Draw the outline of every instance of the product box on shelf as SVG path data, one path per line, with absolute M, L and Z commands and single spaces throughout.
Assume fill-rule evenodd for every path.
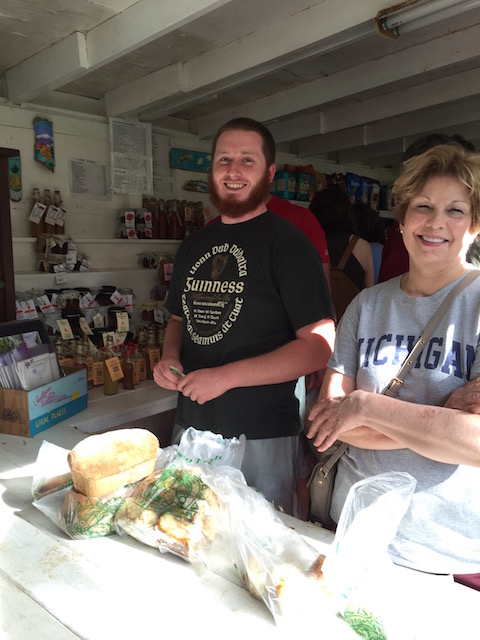
M 27 392 L 19 390 L 0 388 L 0 432 L 27 437 L 32 437 L 87 408 L 87 371 L 84 369 Z
M 0 433 L 31 437 L 78 413 L 87 408 L 87 370 L 83 369 L 28 391 L 0 387 Z M 29 320 L 0 323 L 0 338 L 22 335 L 36 331 L 41 342 L 46 344 L 49 340 L 44 325 L 40 320 Z

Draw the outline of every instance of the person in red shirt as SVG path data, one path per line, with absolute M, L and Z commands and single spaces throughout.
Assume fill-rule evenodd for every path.
M 327 282 L 330 287 L 330 261 L 325 234 L 323 229 L 313 213 L 308 209 L 273 195 L 267 203 L 267 208 L 276 214 L 292 223 L 309 238 L 316 248 L 321 258 Z

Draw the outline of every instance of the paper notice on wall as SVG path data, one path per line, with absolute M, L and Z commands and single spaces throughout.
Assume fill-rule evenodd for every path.
M 147 123 L 131 123 L 127 121 L 115 119 L 109 119 L 111 154 L 111 181 L 113 193 L 147 195 L 152 194 L 153 180 L 152 137 L 151 125 Z
M 89 160 L 74 158 L 69 158 L 69 170 L 70 192 L 72 197 L 81 198 L 103 200 L 111 199 L 111 195 L 109 185 L 109 174 L 107 165 Z

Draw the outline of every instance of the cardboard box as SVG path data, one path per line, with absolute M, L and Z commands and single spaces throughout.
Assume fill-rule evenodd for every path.
M 0 388 L 0 432 L 27 437 L 32 437 L 45 430 L 87 408 L 87 371 L 84 369 L 32 390 L 28 392 L 19 390 Z

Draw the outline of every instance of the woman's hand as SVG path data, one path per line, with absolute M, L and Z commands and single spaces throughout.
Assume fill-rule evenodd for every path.
M 320 451 L 324 451 L 332 445 L 338 438 L 341 433 L 351 430 L 362 425 L 360 409 L 361 392 L 354 391 L 347 395 L 328 398 L 319 400 L 310 412 L 308 419 L 312 422 L 306 434 L 308 438 L 312 439 L 314 446 Z
M 452 392 L 452 393 L 444 406 L 448 408 L 459 410 L 474 414 L 480 414 L 480 377 L 478 377 Z

